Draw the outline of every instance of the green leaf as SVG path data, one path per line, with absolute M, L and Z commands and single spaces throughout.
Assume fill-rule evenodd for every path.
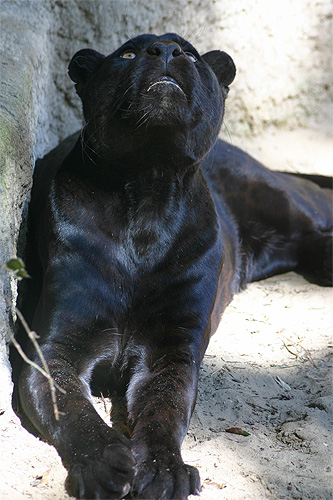
M 5 265 L 6 268 L 13 271 L 20 270 L 25 268 L 25 265 L 22 259 L 18 258 L 12 258 L 14 259 L 10 259 Z
M 238 427 L 233 427 L 225 430 L 227 431 L 225 432 L 236 434 L 245 436 L 249 436 L 251 434 Z
M 20 280 L 24 278 L 30 278 L 30 276 L 27 271 L 25 267 L 25 264 L 22 259 L 18 258 L 15 258 L 11 259 L 6 263 L 4 267 L 8 270 L 13 272 L 17 279 Z
M 17 278 L 17 279 L 30 278 L 30 276 L 26 270 L 24 269 L 19 269 L 21 270 L 14 271 L 14 273 Z

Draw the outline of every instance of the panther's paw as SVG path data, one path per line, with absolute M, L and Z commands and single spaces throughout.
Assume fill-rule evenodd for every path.
M 324 235 L 320 238 L 314 242 L 314 247 L 313 251 L 314 255 L 313 259 L 314 273 L 316 278 L 316 282 L 320 285 L 325 286 L 332 286 L 333 284 L 333 238 L 331 235 Z
M 323 286 L 333 286 L 333 238 L 331 234 L 317 233 L 312 233 L 302 240 L 299 250 L 299 271 L 310 281 Z
M 333 286 L 333 237 L 328 236 L 326 239 L 324 246 L 323 259 L 323 277 L 325 284 L 329 286 Z
M 134 498 L 149 499 L 173 499 L 186 500 L 190 494 L 198 495 L 201 491 L 199 472 L 195 467 L 184 464 L 180 458 L 177 462 L 173 457 L 169 460 L 164 457 L 156 460 L 150 459 L 145 461 L 138 465 L 136 474 L 134 480 L 134 485 L 132 493 Z
M 112 444 L 108 444 L 100 456 L 94 459 L 87 459 L 85 463 L 76 463 L 70 470 L 66 482 L 66 486 L 69 492 L 77 498 L 84 499 L 122 499 L 131 490 L 134 474 L 135 460 L 129 446 L 128 447 L 122 442 L 117 442 Z

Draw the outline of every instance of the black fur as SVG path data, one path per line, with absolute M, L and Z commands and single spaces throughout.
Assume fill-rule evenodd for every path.
M 332 216 L 330 191 L 297 176 L 269 171 L 245 153 L 217 139 L 221 125 L 228 88 L 235 76 L 235 66 L 227 53 L 216 51 L 200 56 L 190 44 L 175 34 L 161 36 L 145 35 L 132 39 L 110 56 L 105 57 L 88 48 L 73 56 L 68 71 L 82 100 L 86 124 L 79 137 L 71 138 L 40 162 L 36 169 L 30 214 L 29 270 L 33 277 L 25 308 L 27 316 L 34 308 L 33 301 L 39 297 L 32 325 L 39 335 L 42 349 L 53 378 L 67 393 L 56 392 L 61 420 L 55 420 L 48 381 L 35 369 L 24 365 L 19 382 L 21 404 L 25 413 L 38 432 L 55 445 L 68 471 L 67 488 L 77 498 L 121 498 L 129 493 L 136 498 L 185 498 L 200 491 L 199 471 L 183 463 L 180 450 L 196 400 L 199 368 L 211 335 L 215 332 L 223 311 L 234 295 L 249 282 L 289 270 L 298 270 L 324 286 L 332 282 Z M 126 403 L 128 437 L 105 425 L 91 404 L 91 391 L 110 395 L 115 405 Z M 38 364 L 38 358 L 32 350 L 27 350 Z

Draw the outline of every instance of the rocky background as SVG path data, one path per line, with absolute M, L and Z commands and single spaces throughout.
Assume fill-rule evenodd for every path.
M 72 83 L 67 75 L 67 66 L 73 54 L 81 48 L 92 47 L 106 54 L 110 53 L 129 38 L 145 32 L 160 34 L 171 30 L 189 39 L 201 53 L 216 48 L 223 49 L 233 57 L 237 67 L 237 77 L 230 90 L 222 134 L 225 139 L 244 147 L 261 159 L 275 158 L 272 166 L 284 168 L 286 153 L 281 153 L 281 143 L 291 151 L 299 136 L 300 130 L 305 130 L 305 140 L 299 148 L 300 163 L 288 165 L 295 170 L 301 169 L 302 158 L 310 170 L 309 159 L 313 160 L 313 171 L 324 169 L 327 174 L 328 157 L 331 153 L 328 143 L 332 136 L 332 0 L 254 0 L 250 2 L 239 0 L 144 0 L 0 0 L 1 91 L 0 96 L 0 385 L 0 414 L 11 415 L 11 372 L 7 358 L 8 342 L 8 330 L 12 324 L 10 307 L 6 304 L 3 295 L 8 296 L 14 305 L 16 298 L 16 283 L 1 266 L 10 258 L 22 254 L 26 213 L 35 159 L 45 154 L 61 140 L 81 126 L 81 108 Z M 314 137 L 319 149 L 315 154 L 312 147 Z M 319 164 L 324 153 L 324 165 Z

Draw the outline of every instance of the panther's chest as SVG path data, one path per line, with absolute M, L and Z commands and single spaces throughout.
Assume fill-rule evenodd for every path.
M 78 260 L 85 261 L 86 265 L 106 272 L 113 269 L 125 276 L 133 275 L 136 280 L 140 275 L 149 273 L 165 259 L 166 255 L 172 251 L 175 242 L 186 226 L 186 217 L 185 210 L 174 208 L 171 204 L 161 212 L 151 202 L 143 200 L 141 205 L 134 209 L 117 195 L 106 197 L 94 196 L 92 192 L 90 197 L 70 197 L 54 199 L 51 217 L 55 243 L 58 253 L 64 254 L 69 253 Z
M 158 191 L 147 184 L 139 193 L 133 189 L 114 193 L 92 189 L 80 189 L 80 183 L 72 186 L 67 182 L 51 192 L 51 229 L 53 236 L 49 241 L 49 284 L 56 302 L 66 309 L 70 303 L 74 315 L 82 321 L 91 318 L 114 319 L 117 325 L 134 317 L 136 326 L 148 318 L 152 321 L 188 311 L 188 315 L 192 317 L 195 311 L 210 310 L 216 293 L 217 279 L 221 265 L 222 247 L 218 229 L 216 213 L 209 197 L 204 198 L 205 186 L 184 194 L 168 183 Z

